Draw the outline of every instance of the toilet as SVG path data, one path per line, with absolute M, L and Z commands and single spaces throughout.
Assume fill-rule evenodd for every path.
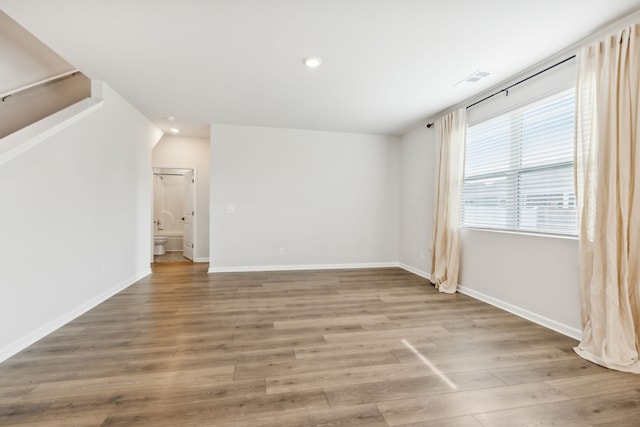
M 154 255 L 161 255 L 165 254 L 165 244 L 169 241 L 168 237 L 160 237 L 156 236 L 155 238 L 154 236 Z

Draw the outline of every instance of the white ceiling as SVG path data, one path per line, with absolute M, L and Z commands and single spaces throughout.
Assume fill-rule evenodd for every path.
M 172 114 L 185 135 L 208 135 L 208 123 L 249 125 L 384 134 L 401 134 L 427 118 L 482 91 L 582 39 L 609 22 L 640 9 L 639 0 L 107 0 L 0 0 L 2 9 L 89 77 L 105 81 L 164 129 L 169 127 L 165 117 Z M 454 85 L 478 69 L 493 74 L 477 84 Z M 316 70 L 302 66 L 304 56 L 320 56 L 324 63 Z

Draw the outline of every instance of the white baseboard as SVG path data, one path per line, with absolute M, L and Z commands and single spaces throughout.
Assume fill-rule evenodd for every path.
M 458 286 L 458 290 L 459 292 L 499 308 L 523 318 L 577 340 L 581 340 L 582 331 L 573 327 L 564 324 L 527 310 L 509 303 L 468 288 L 462 286 Z
M 430 280 L 430 274 L 426 272 L 402 263 L 396 262 L 385 262 L 381 263 L 358 263 L 336 264 L 320 264 L 298 265 L 255 266 L 214 267 L 209 268 L 208 273 L 222 273 L 245 272 L 278 271 L 318 270 L 335 269 L 353 269 L 376 268 L 383 268 L 398 267 L 424 278 Z M 208 258 L 201 261 L 208 262 Z M 197 262 L 201 262 L 199 259 Z
M 208 262 L 209 262 L 209 258 L 207 257 L 194 257 L 193 262 L 201 263 Z
M 424 278 L 430 281 L 432 279 L 431 278 L 430 274 L 426 272 L 410 266 L 402 263 L 398 263 L 397 266 L 407 271 Z
M 141 279 L 151 274 L 151 270 L 147 269 L 139 274 L 112 287 L 86 302 L 42 326 L 10 344 L 0 350 L 0 362 L 1 362 L 18 353 L 39 340 L 95 307 L 109 298 L 125 289 Z
M 499 308 L 552 330 L 575 339 L 580 340 L 582 335 L 582 331 L 535 313 L 509 303 L 468 288 L 458 285 L 457 290 L 459 292 L 486 303 Z M 398 263 L 399 267 L 405 270 L 429 280 L 431 280 L 430 274 L 426 272 L 402 263 Z
M 317 264 L 295 265 L 276 265 L 254 266 L 242 266 L 220 267 L 210 267 L 207 273 L 220 273 L 243 272 L 283 271 L 314 270 L 341 269 L 354 269 L 399 267 L 398 262 L 383 262 L 381 263 L 357 263 L 335 264 Z

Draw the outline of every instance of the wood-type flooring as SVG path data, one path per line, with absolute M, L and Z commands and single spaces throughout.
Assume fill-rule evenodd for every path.
M 183 256 L 183 251 L 168 251 L 162 255 L 154 255 L 154 263 L 163 262 L 161 263 L 168 262 L 192 262 Z
M 640 376 L 608 370 L 580 359 L 571 351 L 576 341 L 461 294 L 440 294 L 425 280 L 398 268 L 350 270 L 206 274 L 207 264 L 155 263 L 152 275 L 140 281 L 15 356 L 0 364 L 0 426 L 33 426 L 410 426 L 475 427 L 486 426 L 640 426 Z

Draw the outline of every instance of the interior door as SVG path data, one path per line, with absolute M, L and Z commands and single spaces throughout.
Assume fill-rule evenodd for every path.
M 185 193 L 183 210 L 184 232 L 184 241 L 183 256 L 193 261 L 194 243 L 194 229 L 193 229 L 195 210 L 195 183 L 193 171 L 189 171 L 183 175 L 185 189 Z

